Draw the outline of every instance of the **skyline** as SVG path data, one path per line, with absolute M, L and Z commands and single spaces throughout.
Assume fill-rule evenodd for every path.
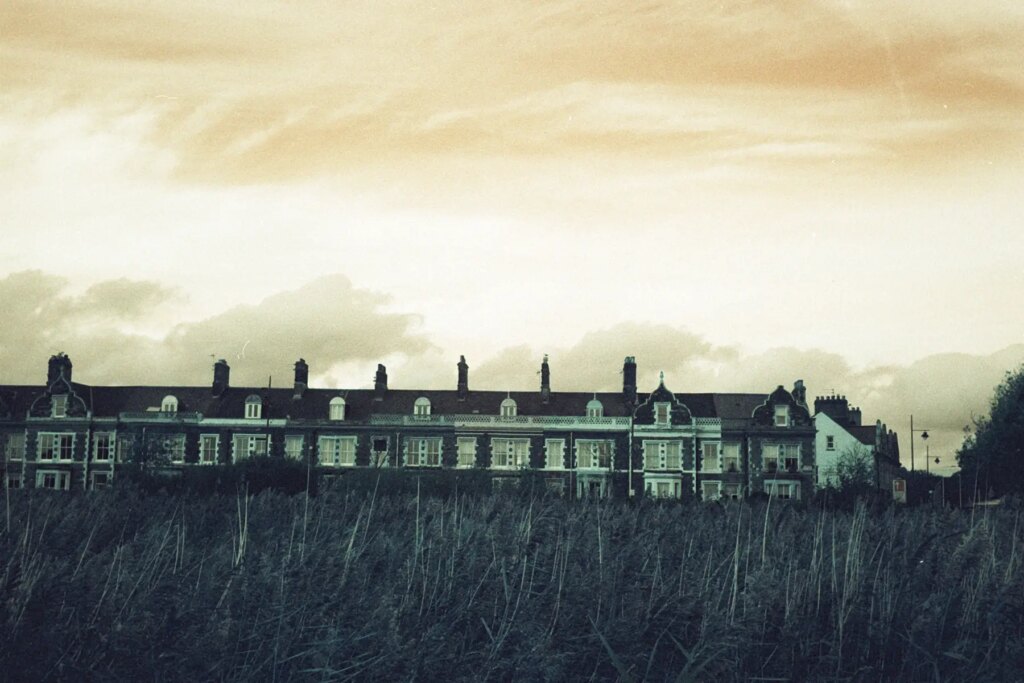
M 37 381 L 48 354 L 67 350 L 84 382 L 177 376 L 206 383 L 210 354 L 227 358 L 238 378 L 279 376 L 303 355 L 320 381 L 355 386 L 369 383 L 375 362 L 386 362 L 396 386 L 454 387 L 454 362 L 465 353 L 474 383 L 529 384 L 544 352 L 551 354 L 554 386 L 575 381 L 613 385 L 623 355 L 637 355 L 642 375 L 663 370 L 676 391 L 763 391 L 804 378 L 811 394 L 842 393 L 899 432 L 906 461 L 909 413 L 941 425 L 933 442 L 946 462 L 972 412 L 982 411 L 1003 373 L 1024 363 L 1024 322 L 1013 304 L 1024 295 L 1019 183 L 1024 164 L 1023 7 L 993 0 L 979 3 L 792 2 L 770 7 L 661 2 L 628 9 L 618 3 L 454 3 L 248 4 L 8 3 L 0 11 L 0 252 L 0 300 L 9 323 L 0 336 L 0 382 Z M 235 357 L 247 342 L 252 366 Z

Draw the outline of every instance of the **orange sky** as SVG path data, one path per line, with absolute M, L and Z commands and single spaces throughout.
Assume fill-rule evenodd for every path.
M 309 287 L 320 297 L 359 292 L 368 303 L 328 328 L 342 335 L 352 314 L 372 336 L 401 318 L 416 342 L 366 348 L 356 356 L 324 350 L 323 379 L 360 385 L 376 350 L 407 366 L 406 378 L 443 384 L 459 352 L 495 367 L 550 351 L 585 348 L 589 333 L 615 330 L 668 365 L 657 342 L 691 334 L 713 351 L 676 383 L 680 391 L 756 382 L 789 383 L 799 368 L 768 363 L 773 349 L 838 357 L 848 370 L 807 369 L 825 393 L 829 379 L 847 383 L 898 429 L 920 398 L 871 399 L 881 368 L 911 369 L 938 353 L 966 352 L 986 363 L 1017 363 L 1017 356 L 991 355 L 1023 339 L 1020 182 L 1024 165 L 1024 6 L 1017 2 L 543 3 L 502 1 L 465 3 L 7 2 L 0 6 L 0 274 L 9 297 L 35 286 L 42 303 L 24 315 L 96 304 L 84 294 L 91 285 L 121 278 L 130 297 L 160 291 L 152 311 L 82 318 L 16 341 L 42 356 L 108 328 L 167 344 L 175 322 L 190 325 L 190 335 L 234 307 Z M 229 355 L 255 333 L 229 327 L 188 347 L 196 355 Z M 972 405 L 939 407 L 950 427 L 990 392 L 993 377 L 981 372 Z M 949 362 L 931 381 L 964 372 L 963 356 L 939 356 Z M 119 381 L 116 362 L 104 364 L 94 381 Z M 27 269 L 44 271 L 36 280 L 14 277 Z

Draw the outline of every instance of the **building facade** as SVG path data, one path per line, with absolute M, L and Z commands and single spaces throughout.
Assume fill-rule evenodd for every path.
M 878 419 L 874 425 L 863 425 L 860 408 L 850 406 L 846 397 L 839 395 L 817 396 L 814 403 L 815 412 L 817 465 L 816 476 L 816 486 L 821 487 L 839 485 L 838 469 L 842 458 L 864 459 L 872 469 L 871 474 L 875 488 L 885 492 L 893 492 L 893 481 L 901 476 L 902 468 L 900 462 L 897 435 Z
M 621 392 L 553 392 L 548 358 L 540 365 L 541 387 L 533 392 L 471 391 L 468 364 L 460 358 L 455 390 L 389 390 L 386 368 L 379 364 L 373 389 L 326 389 L 309 387 L 309 367 L 302 358 L 295 363 L 292 388 L 233 387 L 227 361 L 216 361 L 210 386 L 89 386 L 72 381 L 72 360 L 60 353 L 49 360 L 45 385 L 0 386 L 0 447 L 3 453 L 3 480 L 10 488 L 95 489 L 110 486 L 124 462 L 150 462 L 166 468 L 203 467 L 263 456 L 300 460 L 326 474 L 341 474 L 354 468 L 403 468 L 410 471 L 480 468 L 490 472 L 498 486 L 512 482 L 528 471 L 540 475 L 551 489 L 572 497 L 614 497 L 649 496 L 685 499 L 738 499 L 757 492 L 798 500 L 814 493 L 816 464 L 816 432 L 801 380 L 790 391 L 781 386 L 766 394 L 673 393 L 662 379 L 651 393 L 638 392 L 636 359 L 625 358 Z

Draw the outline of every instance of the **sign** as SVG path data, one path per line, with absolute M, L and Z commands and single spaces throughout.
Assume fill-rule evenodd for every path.
M 892 481 L 893 489 L 893 501 L 899 503 L 906 503 L 907 501 L 906 480 L 901 478 L 897 478 Z

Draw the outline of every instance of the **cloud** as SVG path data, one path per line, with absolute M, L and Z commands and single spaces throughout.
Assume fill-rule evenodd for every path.
M 0 87 L 51 111 L 85 106 L 114 111 L 156 111 L 155 144 L 175 151 L 181 178 L 226 182 L 260 182 L 350 171 L 371 164 L 465 155 L 652 157 L 708 161 L 724 154 L 733 165 L 768 164 L 779 155 L 813 169 L 847 155 L 887 167 L 895 157 L 919 169 L 948 160 L 942 143 L 957 144 L 968 130 L 982 133 L 965 149 L 977 158 L 1015 160 L 1021 129 L 1016 113 L 1024 102 L 1020 13 L 993 0 L 968 9 L 898 6 L 881 2 L 832 3 L 656 2 L 641 6 L 613 1 L 514 4 L 497 2 L 463 3 L 349 3 L 312 6 L 271 3 L 180 5 L 6 3 L 0 13 L 5 30 L 0 42 Z M 924 144 L 905 133 L 908 125 L 928 125 L 940 140 Z
M 366 364 L 388 355 L 417 355 L 431 348 L 428 341 L 416 332 L 417 316 L 383 311 L 390 300 L 378 293 L 354 287 L 348 279 L 339 275 L 321 278 L 299 288 L 271 296 L 256 305 L 239 306 L 200 321 L 175 325 L 166 335 L 157 337 L 131 332 L 133 324 L 142 323 L 175 297 L 175 293 L 154 282 L 122 279 L 97 283 L 78 296 L 65 293 L 67 283 L 63 278 L 31 270 L 0 279 L 0 301 L 4 302 L 5 324 L 0 333 L 0 373 L 6 383 L 39 383 L 49 355 L 62 350 L 70 355 L 76 367 L 76 380 L 98 384 L 203 384 L 210 380 L 210 367 L 215 358 L 224 357 L 232 367 L 232 381 L 240 385 L 262 385 L 270 372 L 278 375 L 278 382 L 291 382 L 291 366 L 300 356 L 309 359 L 313 376 L 326 374 L 345 364 Z

